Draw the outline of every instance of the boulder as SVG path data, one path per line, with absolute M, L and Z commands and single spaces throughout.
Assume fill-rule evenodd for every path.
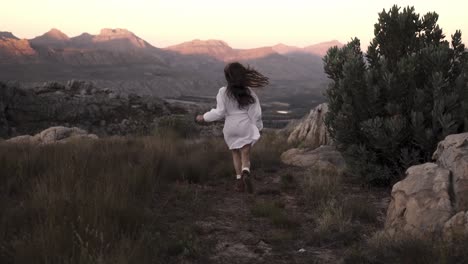
M 464 211 L 468 210 L 468 133 L 463 133 L 461 134 L 450 135 L 438 144 L 437 150 L 433 153 L 433 158 L 439 166 L 449 169 L 452 173 L 453 177 L 453 184 L 455 199 L 455 211 Z
M 463 133 L 448 136 L 438 144 L 437 150 L 433 154 L 434 163 L 428 163 L 410 167 L 406 173 L 406 178 L 394 185 L 391 194 L 391 201 L 387 213 L 385 228 L 389 234 L 406 233 L 429 238 L 434 237 L 441 237 L 448 239 L 463 235 L 468 235 L 468 133 Z
M 322 103 L 311 110 L 309 114 L 294 127 L 288 138 L 288 143 L 298 145 L 302 147 L 316 148 L 322 145 L 328 145 L 332 142 L 324 122 L 325 116 L 328 111 L 328 106 L 326 103 Z
M 52 143 L 61 142 L 75 138 L 90 138 L 95 139 L 98 137 L 93 134 L 89 134 L 84 130 L 79 128 L 73 127 L 71 128 L 59 126 L 57 127 L 52 127 L 45 130 L 36 135 L 39 139 L 42 144 L 48 144 Z
M 84 130 L 79 128 L 73 127 L 71 128 L 59 126 L 49 128 L 33 136 L 26 135 L 15 137 L 5 141 L 9 143 L 22 144 L 38 144 L 45 145 L 43 144 L 62 143 L 67 142 L 74 139 L 84 138 L 93 139 L 99 138 L 93 134 L 89 134 Z
M 295 166 L 311 168 L 323 171 L 326 171 L 330 173 L 343 174 L 346 168 L 345 162 L 343 157 L 340 152 L 337 151 L 335 147 L 331 146 L 321 146 L 314 149 L 304 149 L 294 148 L 287 151 L 282 154 L 281 157 L 282 162 L 286 164 Z
M 403 232 L 413 235 L 427 235 L 429 238 L 433 233 L 441 231 L 446 221 L 448 221 L 452 215 L 452 207 L 449 193 L 450 183 L 450 171 L 433 163 L 427 163 L 422 165 L 412 166 L 407 170 L 405 179 L 395 184 L 392 189 L 392 199 L 388 209 L 385 225 L 386 229 L 392 234 L 399 232 Z
M 458 237 L 456 236 L 464 236 L 468 235 L 468 211 L 461 211 L 456 214 L 446 222 L 443 228 L 443 234 L 445 239 L 450 240 L 451 240 Z

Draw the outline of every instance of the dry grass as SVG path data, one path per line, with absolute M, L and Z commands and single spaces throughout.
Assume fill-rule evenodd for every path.
M 284 209 L 280 203 L 268 201 L 259 201 L 254 204 L 251 209 L 251 212 L 254 217 L 261 217 L 268 218 L 274 226 L 278 228 L 289 229 L 293 229 L 299 226 L 298 222 L 286 213 Z
M 174 252 L 173 246 L 165 250 L 161 245 L 170 237 L 183 236 L 176 241 L 191 241 L 188 236 L 160 232 L 163 221 L 158 206 L 167 206 L 167 201 L 160 201 L 169 190 L 168 182 L 206 182 L 229 176 L 231 172 L 230 156 L 222 142 L 214 140 L 188 144 L 171 135 L 165 137 L 113 138 L 96 141 L 79 140 L 71 143 L 37 147 L 24 145 L 12 145 L 4 143 L 0 144 L 0 212 L 0 263 L 146 263 L 163 259 Z M 193 204 L 200 200 L 191 197 L 179 205 L 190 214 L 193 210 Z M 197 246 L 184 246 L 187 255 L 194 256 Z M 170 199 L 182 199 L 186 193 L 176 192 Z
M 331 173 L 318 170 L 313 168 L 308 171 L 305 175 L 302 183 L 302 187 L 307 204 L 317 207 L 337 197 L 342 194 L 342 181 L 341 176 L 335 173 Z
M 0 141 L 0 263 L 177 263 L 186 261 L 204 263 L 211 246 L 201 243 L 190 223 L 206 214 L 209 207 L 191 183 L 209 184 L 210 182 L 229 181 L 234 174 L 231 155 L 222 138 L 187 140 L 188 135 L 173 132 L 169 130 L 162 130 L 154 136 L 133 138 L 114 137 L 95 141 L 82 140 L 61 144 L 42 146 L 15 145 Z M 273 134 L 265 134 L 253 149 L 252 160 L 253 167 L 280 166 L 279 154 L 283 149 L 282 140 Z M 275 225 L 286 227 L 289 223 L 282 213 L 271 217 Z
M 273 132 L 264 132 L 261 137 L 259 141 L 254 145 L 253 150 L 251 156 L 251 161 L 253 169 L 258 168 L 262 168 L 268 171 L 273 173 L 277 171 L 279 166 L 281 166 L 281 162 L 280 157 L 282 153 L 288 149 L 287 139 Z
M 327 202 L 322 204 L 317 210 L 315 221 L 316 226 L 311 234 L 309 234 L 308 244 L 318 246 L 331 245 L 335 246 L 348 245 L 361 238 L 362 235 L 365 235 L 367 227 L 360 222 L 353 219 L 351 214 L 345 211 L 345 210 L 341 200 L 332 199 Z
M 345 263 L 403 263 L 414 264 L 422 263 L 420 264 L 459 263 L 468 263 L 468 253 L 466 249 L 468 246 L 468 238 L 466 237 L 453 242 L 437 241 L 433 241 L 412 236 L 406 235 L 391 237 L 382 232 L 376 232 L 374 235 L 355 246 L 348 251 L 344 260 Z
M 309 208 L 313 215 L 314 228 L 308 235 L 308 244 L 314 246 L 336 246 L 340 247 L 347 246 L 359 240 L 364 236 L 370 233 L 380 225 L 378 221 L 378 211 L 372 201 L 368 198 L 364 192 L 359 194 L 351 193 L 346 189 L 341 175 L 328 170 L 322 171 L 313 169 L 305 173 L 301 186 L 305 201 L 305 206 Z

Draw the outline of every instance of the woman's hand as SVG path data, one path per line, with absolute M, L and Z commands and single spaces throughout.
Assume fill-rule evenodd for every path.
M 205 121 L 203 117 L 203 115 L 197 115 L 196 117 L 196 121 L 202 123 L 200 122 L 204 122 Z

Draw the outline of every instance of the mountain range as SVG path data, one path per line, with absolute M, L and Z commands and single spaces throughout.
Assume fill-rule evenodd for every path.
M 15 82 L 27 88 L 48 81 L 64 82 L 73 79 L 92 81 L 99 87 L 108 88 L 123 93 L 132 93 L 154 95 L 162 97 L 176 97 L 185 95 L 198 96 L 212 96 L 218 88 L 224 84 L 223 69 L 226 62 L 237 61 L 251 65 L 271 78 L 271 87 L 265 95 L 271 98 L 305 94 L 319 94 L 326 84 L 321 58 L 329 47 L 343 45 L 337 41 L 326 42 L 302 48 L 280 44 L 274 46 L 249 49 L 234 49 L 222 40 L 194 40 L 165 48 L 155 47 L 126 29 L 103 29 L 96 35 L 85 33 L 75 37 L 70 37 L 57 29 L 53 29 L 42 35 L 31 39 L 21 39 L 8 32 L 0 32 L 0 81 Z

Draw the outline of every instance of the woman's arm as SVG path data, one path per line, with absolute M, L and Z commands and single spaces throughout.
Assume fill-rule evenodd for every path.
M 225 105 L 224 100 L 224 90 L 225 89 L 221 88 L 216 96 L 217 104 L 216 108 L 212 109 L 204 114 L 202 117 L 205 122 L 211 122 L 219 120 L 224 118 L 226 113 Z

